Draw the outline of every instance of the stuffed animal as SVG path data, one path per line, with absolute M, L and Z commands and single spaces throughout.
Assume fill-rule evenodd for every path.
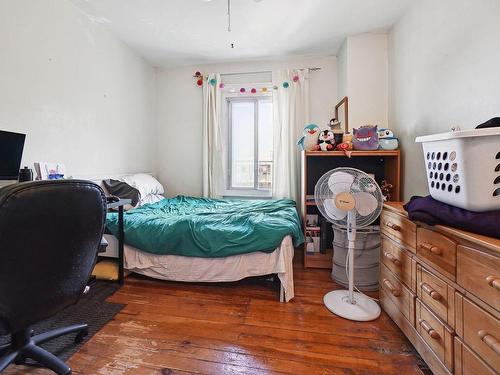
M 348 133 L 344 133 L 342 138 L 342 142 L 337 144 L 335 148 L 339 151 L 350 151 L 353 149 L 352 140 L 352 135 Z
M 301 148 L 302 150 L 309 151 L 313 151 L 317 149 L 318 141 L 318 134 L 320 130 L 318 126 L 314 124 L 310 124 L 305 127 L 303 131 L 303 136 L 297 143 Z
M 361 127 L 357 129 L 353 129 L 353 146 L 355 150 L 377 150 L 379 146 L 379 142 L 378 135 L 377 126 L 367 125 Z
M 317 149 L 321 150 L 322 151 L 333 151 L 335 147 L 335 143 L 334 134 L 331 130 L 322 130 L 319 135 Z
M 331 131 L 332 131 L 335 133 L 341 133 L 343 132 L 341 128 L 341 122 L 334 118 L 332 119 L 331 119 L 328 125 Z
M 382 128 L 382 129 L 378 130 L 379 143 L 380 149 L 387 150 L 396 150 L 398 147 L 398 138 L 394 136 L 394 134 L 391 130 Z

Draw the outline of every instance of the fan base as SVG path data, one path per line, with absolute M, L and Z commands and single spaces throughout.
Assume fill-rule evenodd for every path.
M 357 321 L 370 321 L 376 319 L 380 316 L 381 310 L 379 306 L 376 302 L 360 293 L 354 291 L 354 304 L 349 303 L 349 290 L 337 290 L 328 293 L 325 295 L 323 300 L 326 307 L 333 313 L 347 319 Z

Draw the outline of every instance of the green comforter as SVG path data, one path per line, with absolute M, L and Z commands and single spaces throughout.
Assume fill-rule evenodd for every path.
M 150 253 L 212 258 L 229 256 L 258 251 L 271 252 L 277 248 L 286 235 L 291 235 L 295 246 L 300 245 L 304 240 L 294 201 L 285 199 L 279 200 L 233 200 L 211 199 L 181 196 L 170 199 L 166 199 L 124 213 L 124 221 L 125 243 Z M 110 212 L 107 216 L 107 227 L 115 236 L 118 232 L 118 215 Z

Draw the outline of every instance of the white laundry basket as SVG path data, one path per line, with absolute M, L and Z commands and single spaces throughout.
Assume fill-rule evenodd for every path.
M 500 128 L 487 128 L 483 129 L 467 130 L 417 137 L 415 142 L 422 142 L 429 190 L 433 198 L 445 203 L 472 211 L 487 211 L 500 209 Z

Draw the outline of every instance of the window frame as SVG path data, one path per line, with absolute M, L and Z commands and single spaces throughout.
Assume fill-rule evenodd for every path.
M 227 171 L 226 196 L 245 196 L 272 197 L 272 187 L 268 189 L 259 188 L 259 180 L 258 176 L 259 170 L 259 113 L 260 101 L 266 101 L 272 103 L 272 95 L 262 95 L 240 96 L 228 96 L 225 98 L 226 102 L 226 115 L 228 140 L 227 147 Z M 253 188 L 243 187 L 236 187 L 232 185 L 232 177 L 233 173 L 232 162 L 233 141 L 232 137 L 233 133 L 232 126 L 233 126 L 232 119 L 232 104 L 236 102 L 253 102 L 254 106 L 254 164 L 253 168 L 254 174 L 254 184 Z M 274 173 L 274 160 L 273 159 L 272 170 Z

